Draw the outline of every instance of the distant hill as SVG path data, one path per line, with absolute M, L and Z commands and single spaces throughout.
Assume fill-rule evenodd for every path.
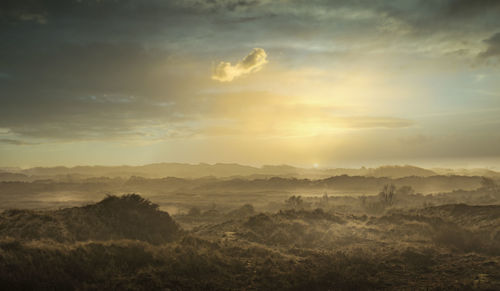
M 487 169 L 448 169 L 436 168 L 432 170 L 409 165 L 401 166 L 397 165 L 383 166 L 375 168 L 360 168 L 356 169 L 342 168 L 302 168 L 286 165 L 265 165 L 261 167 L 257 167 L 228 163 L 206 164 L 158 163 L 141 166 L 87 166 L 65 167 L 38 167 L 13 171 L 14 172 L 0 171 L 0 182 L 22 182 L 47 181 L 51 180 L 59 182 L 72 183 L 89 182 L 93 183 L 117 178 L 116 183 L 120 184 L 120 179 L 126 179 L 135 178 L 134 183 L 139 183 L 140 178 L 153 179 L 177 178 L 184 179 L 205 179 L 204 185 L 212 179 L 232 180 L 231 184 L 243 180 L 266 180 L 276 177 L 288 179 L 301 179 L 319 180 L 342 176 L 376 178 L 400 179 L 413 177 L 418 178 L 428 178 L 440 176 L 449 176 L 456 180 L 458 176 L 467 177 L 487 177 L 500 180 L 500 173 Z M 469 187 L 445 187 L 441 190 L 452 189 L 473 189 Z M 435 188 L 432 184 L 427 188 Z M 172 180 L 172 183 L 181 182 Z
M 472 169 L 456 169 L 438 168 L 434 168 L 433 171 L 440 174 L 445 175 L 452 175 L 473 176 L 481 176 L 493 178 L 500 178 L 500 173 L 489 169 L 476 168 Z
M 258 173 L 259 169 L 254 167 L 235 164 L 216 164 L 212 165 L 206 164 L 201 164 L 163 163 L 159 163 L 140 166 L 88 166 L 64 167 L 38 167 L 22 170 L 23 174 L 44 177 L 68 175 L 79 175 L 96 177 L 96 176 L 119 177 L 124 177 L 139 176 L 151 178 L 156 178 L 172 176 L 172 177 L 197 178 L 207 176 L 227 177 L 240 175 L 244 176 Z
M 398 178 L 414 176 L 423 177 L 427 177 L 437 175 L 437 173 L 433 171 L 413 166 L 405 165 L 407 166 L 382 166 L 374 169 L 370 169 L 367 176 L 381 177 L 385 177 Z
M 0 172 L 7 172 L 16 173 L 22 170 L 22 168 L 16 167 L 1 167 L 0 165 Z
M 22 174 L 18 173 L 4 172 L 0 172 L 0 181 L 29 181 L 31 180 L 29 176 Z
M 140 166 L 87 166 L 65 167 L 39 167 L 24 169 L 17 169 L 13 171 L 0 171 L 0 181 L 20 181 L 50 179 L 69 181 L 84 179 L 92 177 L 129 178 L 133 176 L 149 178 L 161 178 L 168 177 L 187 178 L 191 179 L 205 177 L 228 178 L 261 179 L 275 177 L 307 179 L 322 179 L 330 177 L 343 175 L 397 178 L 412 177 L 426 177 L 440 175 L 481 176 L 500 178 L 500 173 L 486 169 L 427 169 L 409 165 L 399 166 L 400 165 L 383 166 L 375 168 L 303 168 L 286 165 L 266 165 L 258 167 L 229 163 L 219 163 L 213 164 L 158 163 Z M 9 172 L 16 175 L 9 176 Z

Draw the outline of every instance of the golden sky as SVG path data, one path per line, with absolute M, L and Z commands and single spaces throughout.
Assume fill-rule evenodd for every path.
M 302 166 L 355 167 L 366 165 L 400 164 L 496 167 L 500 157 L 500 2 L 451 0 L 441 1 L 317 1 L 225 0 L 203 1 L 44 1 L 9 1 L 0 14 L 2 42 L 0 48 L 0 166 L 35 166 L 93 164 L 144 164 L 156 162 L 234 162 L 255 165 L 282 163 Z

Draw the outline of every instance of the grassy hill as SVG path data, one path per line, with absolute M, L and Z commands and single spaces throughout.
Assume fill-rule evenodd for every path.
M 130 239 L 143 241 L 156 244 L 168 242 L 178 238 L 182 232 L 179 227 L 166 212 L 160 211 L 157 205 L 135 194 L 120 196 L 109 196 L 98 203 L 81 207 L 77 207 L 51 211 L 19 210 L 8 210 L 0 215 L 0 236 L 9 237 L 22 240 L 33 240 L 50 239 L 59 242 L 94 241 L 99 241 L 121 239 Z

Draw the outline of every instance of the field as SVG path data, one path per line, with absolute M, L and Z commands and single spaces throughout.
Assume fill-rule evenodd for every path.
M 25 181 L 3 181 L 0 188 L 4 211 L 0 216 L 0 290 L 102 290 L 106 289 L 149 290 L 464 290 L 500 290 L 500 190 L 495 179 L 475 176 L 436 176 L 428 177 L 382 178 L 355 176 L 336 176 L 324 179 L 270 178 L 86 178 L 69 182 L 58 179 Z M 140 194 L 113 195 L 135 192 Z

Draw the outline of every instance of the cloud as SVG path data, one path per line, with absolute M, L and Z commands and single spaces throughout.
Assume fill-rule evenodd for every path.
M 10 139 L 0 138 L 0 144 L 18 145 L 36 145 L 40 143 L 38 143 L 26 142 L 26 141 L 14 139 Z
M 276 137 L 300 137 L 338 134 L 340 132 L 352 132 L 356 130 L 371 129 L 397 129 L 408 128 L 415 124 L 412 120 L 390 117 L 353 116 L 351 117 L 323 116 L 318 118 L 314 116 L 304 115 L 299 118 L 287 117 L 292 112 L 288 112 L 284 114 L 280 114 L 278 118 L 270 116 L 260 116 L 258 118 L 247 116 L 240 118 L 228 119 L 222 120 L 218 123 L 214 122 L 199 132 L 206 136 L 243 136 Z M 317 112 L 323 108 L 316 108 Z
M 457 0 L 453 1 L 448 1 L 447 6 L 445 11 L 451 16 L 474 16 L 481 15 L 486 12 L 492 11 L 497 13 L 500 9 L 500 2 L 496 0 L 477 0 L 473 1 L 467 0 Z
M 247 56 L 240 61 L 234 65 L 228 62 L 220 62 L 214 70 L 212 75 L 212 79 L 222 82 L 230 82 L 239 77 L 245 75 L 256 72 L 262 69 L 264 65 L 268 63 L 267 57 L 267 53 L 263 49 L 259 48 L 254 48 Z
M 162 48 L 145 48 L 137 42 L 110 43 L 94 42 L 86 44 L 77 44 L 55 45 L 42 50 L 21 49 L 17 53 L 0 47 L 0 61 L 4 66 L 5 72 L 0 72 L 0 91 L 5 98 L 0 98 L 0 136 L 10 134 L 21 140 L 43 142 L 78 140 L 147 139 L 161 137 L 180 136 L 179 132 L 186 122 L 194 120 L 198 113 L 193 104 L 196 98 L 190 98 L 206 84 L 212 83 L 204 74 L 195 70 L 194 64 L 199 64 L 200 60 L 174 55 Z M 11 138 L 0 143 L 13 145 L 17 142 Z M 22 54 L 30 57 L 21 58 Z M 3 73 L 8 77 L 2 78 Z
M 185 7 L 193 9 L 217 11 L 223 10 L 228 11 L 235 11 L 239 9 L 246 9 L 255 7 L 260 5 L 266 1 L 252 0 L 213 0 L 205 1 L 196 0 L 192 1 L 182 1 L 177 5 L 182 5 Z
M 213 94 L 202 97 L 207 102 L 204 107 L 203 118 L 204 122 L 199 130 L 198 134 L 204 136 L 232 136 L 287 137 L 312 136 L 336 134 L 341 131 L 343 132 L 370 129 L 398 129 L 411 127 L 416 124 L 412 120 L 388 116 L 375 116 L 353 115 L 350 109 L 338 105 L 334 105 L 329 102 L 323 103 L 306 103 L 302 97 L 290 95 L 282 95 L 271 92 L 247 91 L 242 91 L 222 94 Z
M 410 120 L 402 118 L 390 117 L 381 117 L 359 116 L 351 117 L 338 118 L 339 122 L 343 127 L 348 128 L 403 128 L 413 126 L 414 122 Z
M 479 54 L 480 59 L 481 58 L 487 58 L 491 57 L 500 56 L 500 32 L 498 32 L 488 39 L 484 40 L 484 42 L 488 45 L 487 49 Z

